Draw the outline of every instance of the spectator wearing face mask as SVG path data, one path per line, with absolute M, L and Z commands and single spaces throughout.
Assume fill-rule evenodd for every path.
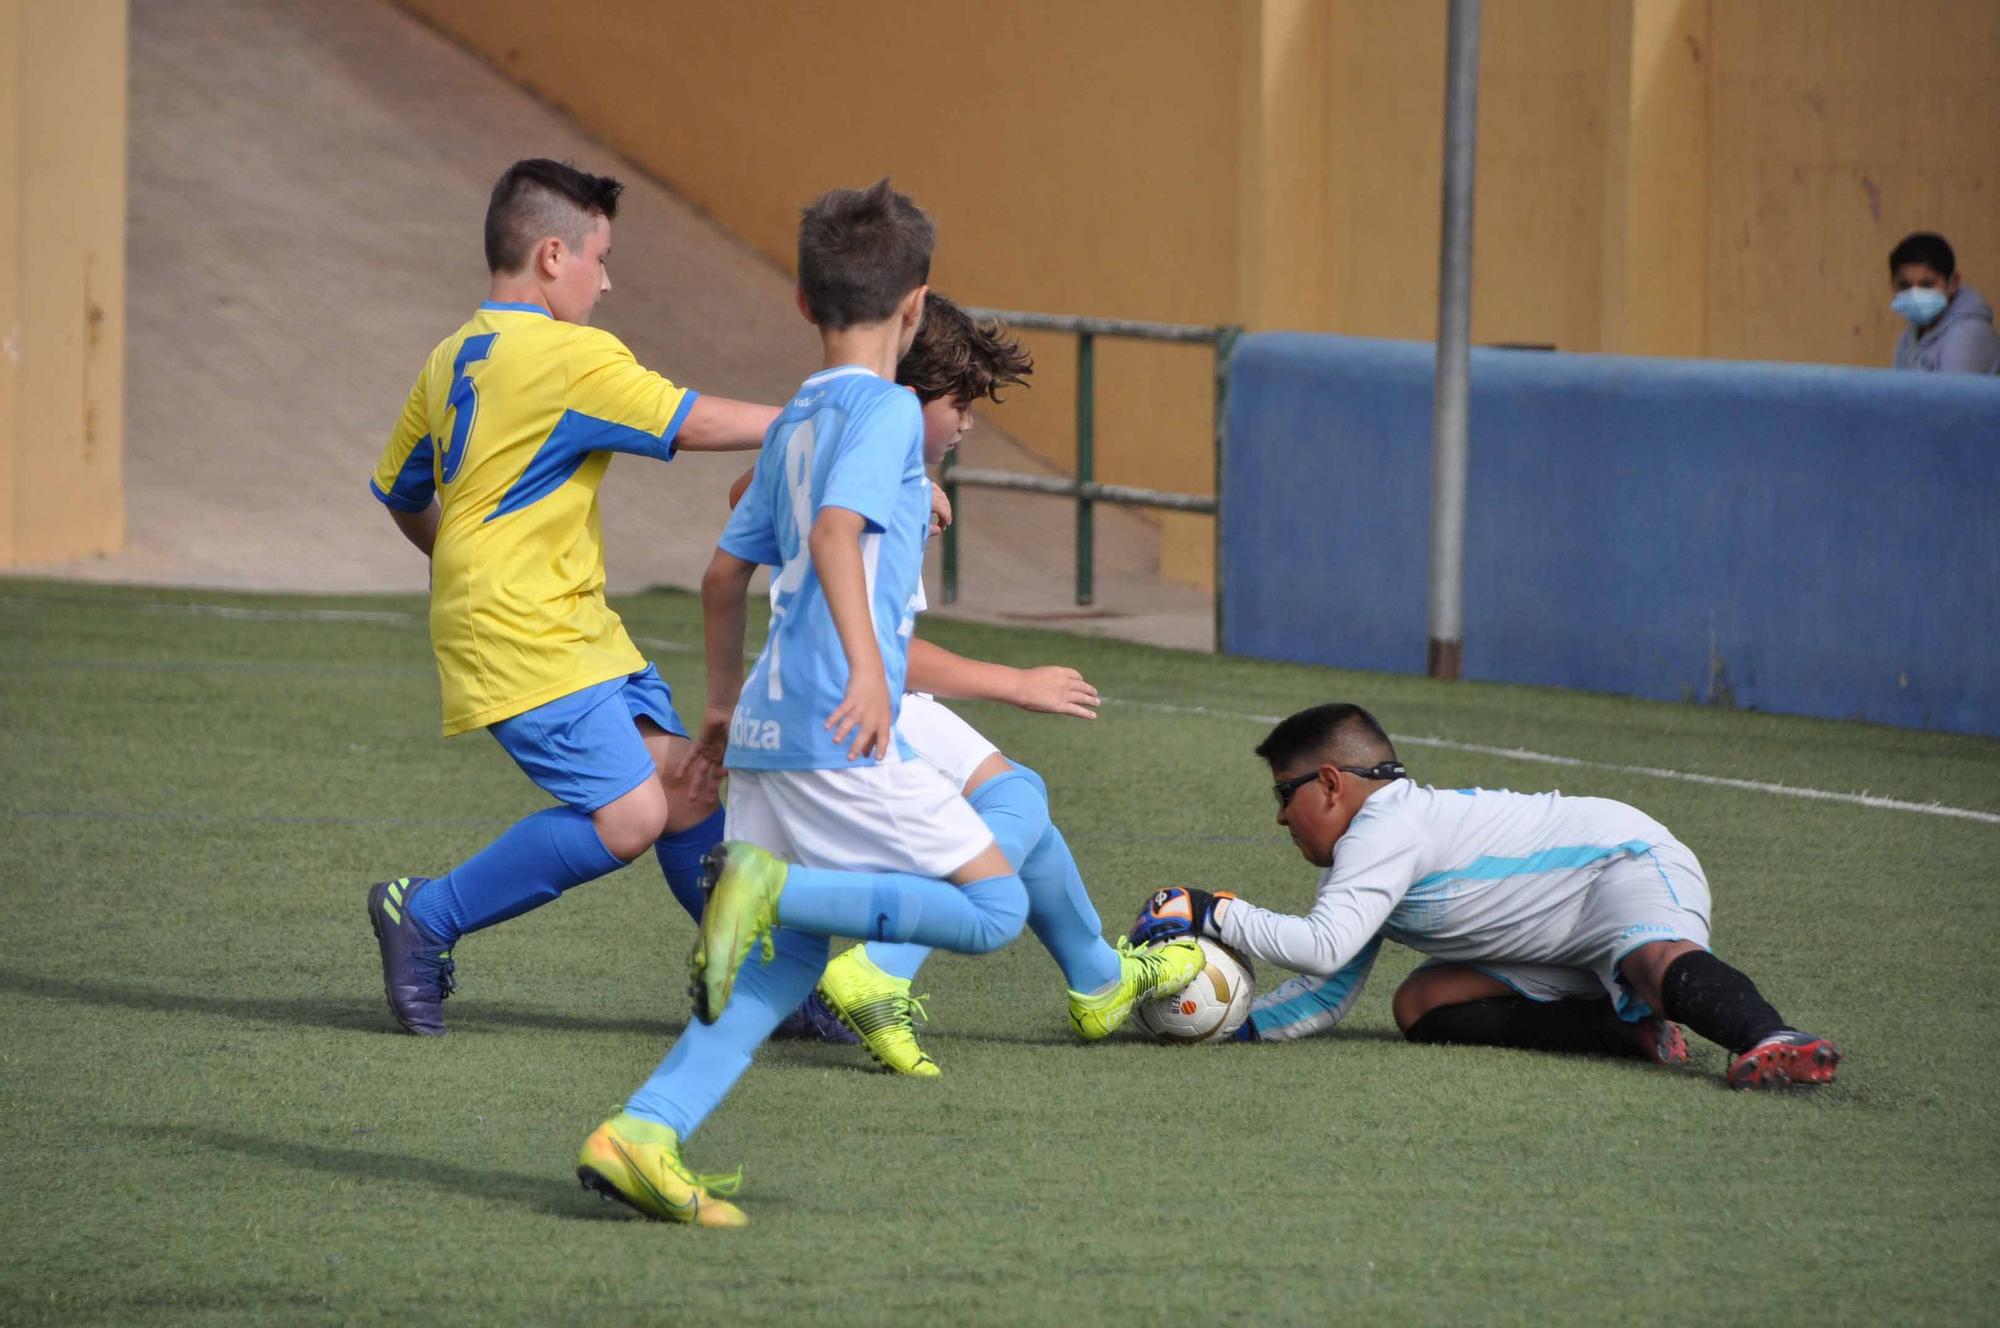
M 1984 297 L 1957 275 L 1954 251 L 1941 235 L 1919 231 L 1906 237 L 1893 249 L 1888 261 L 1894 295 L 1890 307 L 1908 322 L 1895 348 L 1894 368 L 1932 372 L 1960 372 L 2000 374 L 2000 334 L 1996 334 L 1993 309 Z

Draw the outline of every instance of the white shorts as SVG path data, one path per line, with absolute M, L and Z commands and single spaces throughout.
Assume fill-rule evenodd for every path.
M 725 838 L 751 842 L 797 865 L 847 871 L 899 871 L 932 878 L 947 878 L 995 842 L 992 833 L 943 773 L 920 760 L 838 769 L 736 771 L 730 773 Z
M 1637 856 L 1616 858 L 1602 868 L 1586 890 L 1568 934 L 1531 962 L 1480 959 L 1432 960 L 1469 967 L 1493 977 L 1530 999 L 1545 1001 L 1607 995 L 1622 1018 L 1636 1021 L 1653 1013 L 1623 982 L 1618 968 L 1632 951 L 1655 941 L 1689 941 L 1706 948 L 1710 937 L 1711 898 L 1705 875 L 1691 849 L 1667 837 Z
M 895 732 L 920 759 L 942 772 L 955 788 L 963 790 L 981 764 L 998 752 L 998 748 L 960 716 L 930 696 L 919 693 L 908 693 L 903 697 Z

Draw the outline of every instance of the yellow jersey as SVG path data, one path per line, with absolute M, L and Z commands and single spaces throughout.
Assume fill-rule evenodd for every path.
M 613 451 L 671 460 L 675 435 L 697 395 L 638 365 L 630 350 L 608 332 L 554 319 L 537 304 L 489 302 L 430 354 L 370 481 L 376 498 L 397 511 L 421 512 L 437 498 L 441 521 L 431 559 L 430 628 L 442 689 L 444 733 L 449 736 L 497 722 L 586 687 L 639 670 L 646 664 L 604 597 L 605 571 L 597 491 Z

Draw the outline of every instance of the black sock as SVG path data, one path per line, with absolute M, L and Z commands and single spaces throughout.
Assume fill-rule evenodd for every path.
M 1618 1018 L 1608 998 L 1576 999 L 1541 1002 L 1517 996 L 1487 998 L 1434 1008 L 1415 1021 L 1404 1033 L 1409 1042 L 1484 1045 L 1560 1053 L 1620 1056 L 1645 1056 L 1629 1025 Z
M 1666 970 L 1660 982 L 1664 1017 L 1684 1024 L 1701 1036 L 1739 1055 L 1768 1036 L 1788 1027 L 1782 1017 L 1761 995 L 1753 982 L 1744 974 L 1705 951 L 1692 951 L 1675 960 Z

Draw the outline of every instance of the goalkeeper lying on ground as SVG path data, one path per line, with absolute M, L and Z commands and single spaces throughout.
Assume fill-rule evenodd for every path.
M 1732 1052 L 1727 1081 L 1737 1089 L 1825 1083 L 1834 1077 L 1841 1053 L 1831 1041 L 1791 1028 L 1745 975 L 1709 953 L 1710 892 L 1698 860 L 1665 827 L 1628 805 L 1607 799 L 1475 789 L 1444 790 L 1412 784 L 1381 725 L 1360 706 L 1328 703 L 1284 719 L 1256 749 L 1274 776 L 1279 820 L 1307 860 L 1325 869 L 1314 904 L 1304 917 L 1275 913 L 1228 894 L 1176 888 L 1158 891 L 1141 911 L 1131 937 L 1142 944 L 1200 934 L 1301 974 L 1258 999 L 1240 1037 L 1291 1039 L 1332 1028 L 1352 1007 L 1384 938 L 1431 955 L 1395 993 L 1393 1015 L 1408 1040 L 1642 1057 L 1666 1065 L 1688 1060 L 1679 1022 Z

